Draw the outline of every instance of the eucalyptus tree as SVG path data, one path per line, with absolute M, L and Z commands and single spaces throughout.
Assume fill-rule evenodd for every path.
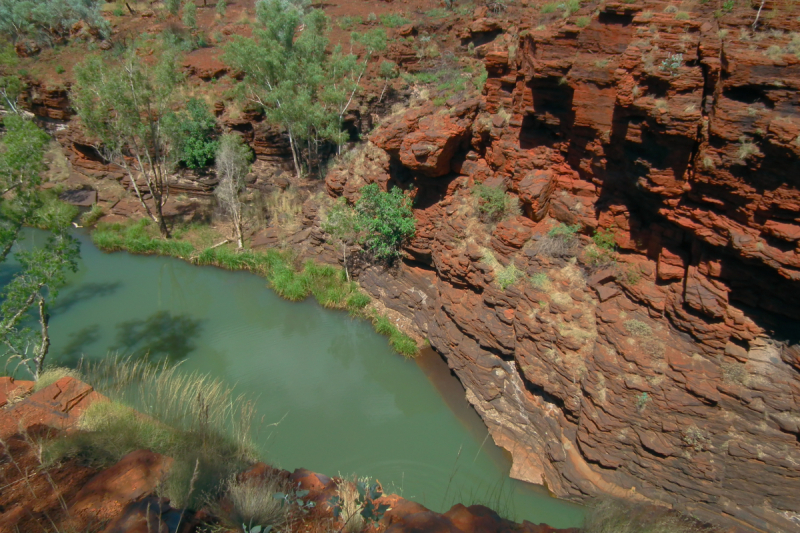
M 15 115 L 7 115 L 3 120 L 6 131 L 0 143 L 0 262 L 5 262 L 14 245 L 19 241 L 21 226 L 33 223 L 51 231 L 46 246 L 29 250 L 19 250 L 14 254 L 18 267 L 10 282 L 2 289 L 0 311 L 0 341 L 8 364 L 16 360 L 18 365 L 25 366 L 36 380 L 41 374 L 50 345 L 48 308 L 65 282 L 67 272 L 76 270 L 80 244 L 67 233 L 72 214 L 59 209 L 43 209 L 43 202 L 37 188 L 41 183 L 41 174 L 45 168 L 43 155 L 50 138 L 32 122 Z M 36 307 L 39 327 L 35 332 L 28 324 L 32 318 L 30 309 Z
M 241 196 L 245 186 L 244 180 L 252 157 L 249 147 L 235 134 L 222 135 L 216 155 L 216 171 L 219 181 L 215 191 L 215 195 L 221 207 L 230 218 L 233 225 L 239 248 L 243 248 L 243 208 Z
M 178 90 L 183 79 L 176 66 L 176 52 L 168 49 L 163 51 L 158 62 L 151 66 L 139 57 L 134 49 L 125 56 L 121 65 L 111 64 L 112 58 L 91 57 L 75 68 L 75 83 L 72 89 L 71 100 L 87 134 L 94 139 L 96 148 L 106 160 L 123 168 L 138 199 L 149 217 L 155 221 L 163 237 L 169 237 L 170 233 L 163 214 L 163 208 L 169 196 L 169 175 L 180 157 L 181 133 L 173 108 L 177 105 Z M 152 195 L 152 209 L 145 200 L 145 193 Z M 144 179 L 146 191 L 137 183 L 137 178 Z
M 246 97 L 264 110 L 268 120 L 283 127 L 287 131 L 296 176 L 301 177 L 302 147 L 307 147 L 309 167 L 313 159 L 320 160 L 320 145 L 327 142 L 339 145 L 345 142 L 347 135 L 342 130 L 342 119 L 352 101 L 369 60 L 376 51 L 386 48 L 386 35 L 384 30 L 374 30 L 363 35 L 354 34 L 353 41 L 362 45 L 366 51 L 361 63 L 353 53 L 344 54 L 338 45 L 332 54 L 327 52 L 329 41 L 327 36 L 328 20 L 322 11 L 317 9 L 308 10 L 283 0 L 259 0 L 256 5 L 257 22 L 252 38 L 237 37 L 226 47 L 224 57 L 231 66 L 244 74 Z

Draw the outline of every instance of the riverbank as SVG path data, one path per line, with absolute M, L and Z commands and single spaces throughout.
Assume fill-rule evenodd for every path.
M 207 226 L 202 237 L 198 239 L 198 226 L 191 226 L 184 230 L 177 230 L 172 239 L 164 239 L 157 235 L 157 230 L 149 220 L 142 219 L 128 224 L 99 224 L 91 233 L 92 242 L 104 252 L 123 251 L 143 255 L 159 255 L 177 258 L 198 265 L 214 266 L 233 271 L 246 271 L 267 278 L 269 286 L 281 297 L 291 301 L 301 301 L 312 295 L 324 308 L 346 310 L 353 316 L 371 321 L 376 332 L 387 337 L 392 348 L 405 357 L 416 357 L 419 353 L 418 343 L 410 336 L 402 331 L 384 314 L 379 309 L 379 305 L 358 287 L 356 282 L 348 281 L 343 269 L 309 260 L 298 264 L 298 259 L 291 249 L 268 249 L 264 252 L 252 250 L 235 250 L 219 235 L 216 240 L 221 244 L 201 246 L 209 238 Z

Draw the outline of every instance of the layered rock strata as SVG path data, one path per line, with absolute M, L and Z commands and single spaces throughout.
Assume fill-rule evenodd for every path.
M 448 101 L 445 110 L 428 104 L 386 121 L 373 135 L 353 168 L 334 170 L 327 178 L 328 193 L 354 199 L 364 182 L 413 189 L 418 230 L 400 270 L 391 274 L 374 268 L 361 274 L 360 284 L 406 318 L 448 361 L 497 442 L 513 455 L 513 477 L 547 485 L 557 496 L 579 499 L 605 494 L 666 504 L 703 518 L 756 531 L 800 531 L 800 347 L 797 342 L 800 211 L 800 60 L 793 50 L 797 21 L 770 18 L 771 31 L 740 30 L 755 12 L 748 8 L 717 21 L 711 7 L 700 6 L 688 17 L 678 17 L 660 4 L 607 4 L 586 26 L 565 22 L 543 30 L 521 21 L 518 42 L 512 49 L 485 45 L 489 78 L 482 99 Z M 493 226 L 480 222 L 471 188 L 477 183 L 504 188 L 519 201 L 522 213 Z M 583 233 L 571 250 L 556 249 L 551 230 L 561 223 Z M 588 236 L 613 234 L 614 260 Z M 510 265 L 521 272 L 516 283 L 501 289 L 498 278 L 509 275 Z

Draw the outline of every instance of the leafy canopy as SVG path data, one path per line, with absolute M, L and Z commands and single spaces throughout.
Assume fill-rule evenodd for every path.
M 58 40 L 69 35 L 71 29 L 78 21 L 83 21 L 103 35 L 107 34 L 110 28 L 108 23 L 101 13 L 101 7 L 104 2 L 97 0 L 0 0 L 0 34 L 10 36 L 14 42 L 24 38 L 31 38 L 39 42 L 53 44 Z

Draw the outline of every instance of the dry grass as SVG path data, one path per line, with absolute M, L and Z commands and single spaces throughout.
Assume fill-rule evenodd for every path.
M 225 482 L 225 495 L 230 503 L 230 508 L 224 508 L 220 506 L 215 511 L 226 519 L 233 527 L 238 528 L 245 524 L 249 530 L 256 526 L 275 529 L 279 528 L 286 523 L 290 510 L 284 499 L 275 497 L 287 493 L 290 488 L 286 481 L 277 476 L 253 477 L 243 480 L 231 475 Z
M 296 189 L 290 187 L 284 191 L 274 191 L 265 197 L 265 205 L 271 224 L 286 230 L 291 230 L 296 229 L 299 225 L 299 220 L 302 209 L 302 199 L 299 193 Z
M 365 526 L 365 520 L 361 513 L 364 508 L 364 502 L 360 496 L 357 485 L 359 481 L 355 475 L 349 479 L 345 478 L 340 479 L 337 484 L 337 494 L 339 498 L 339 517 L 343 524 L 341 530 L 345 533 L 354 533 L 362 531 Z

